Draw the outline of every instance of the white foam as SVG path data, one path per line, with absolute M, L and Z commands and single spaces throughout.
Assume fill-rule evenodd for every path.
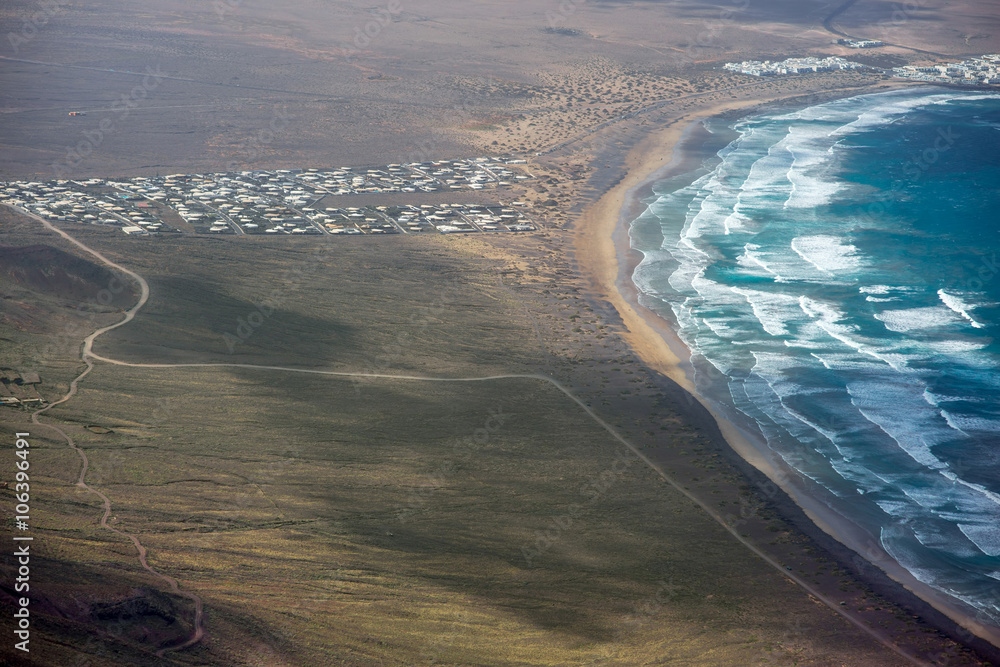
M 937 470 L 948 466 L 931 452 L 931 446 L 946 440 L 950 437 L 942 433 L 942 426 L 935 425 L 926 418 L 927 411 L 918 406 L 924 402 L 922 397 L 925 387 L 915 383 L 884 380 L 878 381 L 862 381 L 848 383 L 847 388 L 852 402 L 863 416 L 878 427 L 896 442 L 899 447 L 918 463 L 927 468 Z M 885 399 L 891 397 L 891 402 Z
M 698 247 L 694 241 L 695 238 L 701 238 L 697 236 L 695 237 L 685 236 L 680 239 L 679 244 L 691 251 L 702 255 L 706 258 L 710 258 L 710 254 Z
M 972 99 L 968 96 L 956 95 L 952 93 L 935 93 L 915 98 L 890 95 L 874 96 L 876 95 L 860 96 L 857 101 L 866 102 L 876 101 L 876 107 L 864 109 L 854 121 L 847 123 L 833 131 L 832 134 L 842 136 L 864 131 L 872 127 L 882 127 L 900 118 L 915 109 L 936 104 L 946 104 L 958 98 Z
M 760 249 L 759 245 L 748 243 L 744 245 L 744 253 L 737 258 L 737 263 L 746 268 L 757 268 L 762 269 L 767 273 L 773 276 L 777 275 L 767 264 L 756 251 Z
M 739 337 L 746 335 L 746 330 L 734 327 L 727 321 L 722 320 L 718 318 L 701 318 L 701 323 L 712 331 L 715 335 L 721 339 L 731 341 Z
M 899 500 L 879 499 L 874 502 L 890 516 L 903 516 L 912 512 L 912 506 L 908 503 Z
M 798 314 L 798 298 L 781 293 L 774 293 L 737 287 L 729 287 L 733 292 L 744 297 L 751 307 L 755 316 L 767 333 L 773 336 L 783 336 L 790 335 L 787 326 Z
M 946 572 L 937 567 L 931 567 L 923 565 L 925 561 L 920 555 L 905 547 L 903 542 L 895 540 L 890 530 L 883 528 L 880 540 L 883 548 L 895 560 L 920 581 L 944 593 L 964 602 L 974 609 L 978 609 L 995 622 L 999 619 L 996 604 L 984 603 L 980 594 L 970 595 L 964 592 L 966 587 L 957 588 L 951 583 L 957 581 L 954 577 L 954 570 Z
M 799 338 L 795 338 L 793 339 L 787 339 L 783 341 L 784 345 L 789 348 L 805 349 L 810 350 L 819 350 L 821 351 L 829 349 L 829 345 L 821 341 Z
M 978 397 L 954 396 L 933 393 L 930 389 L 926 389 L 924 393 L 924 398 L 931 406 L 938 407 L 943 402 L 950 402 L 961 401 L 971 403 L 981 403 L 985 402 L 983 398 Z
M 907 363 L 912 357 L 907 355 L 880 348 L 858 335 L 856 328 L 852 326 L 840 324 L 845 315 L 832 306 L 819 302 L 808 297 L 803 296 L 798 299 L 801 310 L 814 320 L 814 326 L 831 337 L 859 353 L 872 357 L 888 365 L 899 372 L 908 372 Z
M 972 542 L 985 554 L 992 557 L 1000 556 L 1000 526 L 996 523 L 980 523 L 972 524 L 964 523 L 959 523 L 958 527 L 967 538 Z
M 835 471 L 852 486 L 846 493 L 879 491 L 879 495 L 850 502 L 877 502 L 907 525 L 882 532 L 883 542 L 919 578 L 962 598 L 949 585 L 960 580 L 925 551 L 921 544 L 947 558 L 1000 556 L 1000 495 L 959 478 L 937 454 L 936 445 L 959 442 L 966 432 L 1000 429 L 1000 420 L 981 419 L 964 402 L 975 399 L 932 392 L 917 380 L 950 361 L 962 361 L 959 370 L 975 365 L 986 343 L 973 335 L 977 315 L 987 312 L 980 299 L 954 290 L 941 291 L 928 308 L 908 308 L 914 291 L 924 298 L 926 290 L 894 285 L 865 285 L 847 299 L 852 309 L 862 302 L 891 304 L 872 308 L 886 329 L 869 322 L 853 326 L 848 316 L 857 314 L 837 298 L 827 302 L 793 293 L 786 285 L 760 284 L 770 276 L 810 296 L 835 290 L 813 291 L 812 283 L 852 285 L 853 274 L 871 263 L 848 239 L 850 220 L 815 226 L 816 218 L 808 208 L 829 200 L 838 186 L 823 173 L 838 159 L 836 141 L 847 135 L 869 131 L 900 118 L 911 109 L 959 98 L 961 94 L 935 93 L 911 100 L 882 96 L 822 105 L 802 111 L 783 125 L 769 118 L 739 124 L 740 138 L 718 154 L 723 164 L 670 202 L 672 221 L 663 216 L 664 248 L 677 264 L 665 289 L 666 275 L 649 276 L 668 295 L 683 337 L 700 363 L 735 378 L 727 386 L 738 409 L 746 413 L 797 471 L 823 485 Z M 739 271 L 756 289 L 729 287 L 727 278 L 714 283 L 714 268 Z M 847 397 L 838 389 L 827 396 L 811 396 L 831 375 L 850 383 Z M 793 438 L 816 448 L 789 451 L 777 445 Z M 836 416 L 846 427 L 833 429 L 813 409 Z M 991 380 L 977 371 L 975 387 L 989 387 Z M 838 479 L 832 492 L 843 496 L 846 486 Z M 682 240 L 677 241 L 676 226 L 683 220 Z M 962 327 L 951 332 L 934 330 L 944 326 Z M 654 263 L 662 272 L 666 255 Z M 804 127 L 801 119 L 821 126 Z
M 771 259 L 765 252 L 760 252 L 761 246 L 751 243 L 744 245 L 744 253 L 737 258 L 737 263 L 744 268 L 755 269 L 761 269 L 769 275 L 773 277 L 774 282 L 790 282 L 787 278 L 783 277 L 780 272 L 771 266 Z
M 960 433 L 964 436 L 968 437 L 968 433 L 961 428 L 957 421 L 951 413 L 943 409 L 939 409 L 939 413 L 946 422 L 950 428 Z
M 990 490 L 979 484 L 968 482 L 951 474 L 944 475 L 963 486 L 973 490 L 985 497 L 995 505 L 1000 506 L 1000 495 Z
M 874 371 L 882 371 L 886 368 L 884 364 L 858 359 L 856 355 L 847 354 L 829 353 L 823 354 L 809 353 L 822 363 L 827 370 L 842 371 L 840 370 L 873 372 Z
M 881 285 L 872 285 L 859 287 L 859 292 L 866 295 L 866 301 L 876 303 L 880 303 L 898 301 L 908 292 L 916 291 L 916 288 Z
M 923 399 L 930 405 L 934 407 L 939 407 L 939 402 L 940 398 L 931 392 L 929 388 L 925 388 L 923 395 Z
M 977 355 L 968 354 L 984 349 L 989 346 L 989 341 L 957 340 L 942 340 L 938 341 L 931 341 L 924 343 L 925 346 L 937 353 L 949 356 L 963 356 L 962 361 L 964 363 L 986 366 L 991 366 L 994 364 L 987 358 L 979 359 Z
M 734 206 L 733 213 L 726 217 L 724 221 L 724 233 L 728 235 L 734 233 L 755 233 L 751 226 L 753 220 L 740 212 L 741 205 L 738 203 Z
M 874 317 L 883 323 L 887 330 L 899 333 L 903 333 L 915 330 L 931 329 L 954 324 L 959 321 L 952 312 L 940 306 L 892 310 L 888 310 L 878 313 Z
M 791 243 L 791 249 L 807 262 L 821 271 L 833 275 L 839 272 L 856 271 L 862 263 L 856 247 L 850 244 L 845 244 L 839 237 L 824 235 L 795 237 Z
M 946 102 L 950 102 L 955 100 L 970 101 L 992 100 L 996 99 L 1000 99 L 1000 95 L 996 94 L 976 94 L 974 95 L 968 95 L 956 96 L 948 99 Z
M 766 156 L 759 159 L 754 162 L 744 182 L 740 187 L 741 201 L 753 204 L 765 197 L 764 207 L 768 208 L 779 199 L 786 201 L 793 187 L 786 177 L 791 164 L 791 157 L 780 143 L 769 148 Z
M 977 321 L 967 312 L 974 307 L 965 302 L 960 298 L 954 295 L 947 293 L 942 289 L 938 289 L 938 295 L 942 302 L 950 309 L 962 317 L 970 322 L 973 327 L 982 329 L 985 325 Z
M 706 303 L 711 304 L 713 310 L 721 311 L 728 308 L 740 308 L 745 304 L 745 300 L 734 293 L 730 287 L 705 277 L 704 270 L 700 270 L 688 281 L 685 292 L 690 293 L 692 289 Z M 690 305 L 703 305 L 693 303 Z
M 832 324 L 839 322 L 845 317 L 844 313 L 832 306 L 815 300 L 805 296 L 803 296 L 798 299 L 800 308 L 807 316 L 814 318 L 818 318 L 824 322 Z
M 856 492 L 862 495 L 866 493 L 881 492 L 888 488 L 891 482 L 876 474 L 859 464 L 846 458 L 839 460 L 834 459 L 829 462 L 833 468 L 843 479 L 848 480 L 856 485 Z
M 825 128 L 794 124 L 788 127 L 788 136 L 781 142 L 793 158 L 792 164 L 786 173 L 786 177 L 793 187 L 784 205 L 785 209 L 814 209 L 830 202 L 835 194 L 842 189 L 841 183 L 830 180 L 828 174 L 833 154 L 833 142 Z
M 965 432 L 970 430 L 988 432 L 1000 432 L 1000 423 L 991 419 L 980 417 L 972 417 L 949 413 L 949 422 L 954 424 L 953 428 Z

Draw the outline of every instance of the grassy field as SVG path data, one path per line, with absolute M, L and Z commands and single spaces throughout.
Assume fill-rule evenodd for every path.
M 77 436 L 92 458 L 91 481 L 115 499 L 115 525 L 141 537 L 152 554 L 151 564 L 202 596 L 209 607 L 209 639 L 190 656 L 216 664 L 551 664 L 619 663 L 784 664 L 858 652 L 857 637 L 761 561 L 748 555 L 719 527 L 593 423 L 561 393 L 539 380 L 500 380 L 468 385 L 377 380 L 357 392 L 351 380 L 238 369 L 147 370 L 100 367 L 76 401 L 52 415 L 71 425 L 98 424 L 114 432 L 98 435 L 77 427 Z M 73 561 L 108 568 L 107 554 L 79 544 L 65 548 Z M 74 457 L 65 456 L 66 468 L 53 471 L 50 484 L 71 484 Z M 46 530 L 46 545 L 67 544 L 62 529 Z M 128 549 L 111 549 L 127 562 Z
M 154 297 L 130 326 L 110 332 L 94 348 L 98 354 L 113 350 L 118 359 L 179 363 L 208 361 L 321 367 L 333 370 L 420 372 L 442 376 L 471 372 L 534 367 L 539 362 L 539 344 L 524 313 L 519 311 L 488 266 L 469 266 L 470 252 L 450 238 L 324 239 L 275 244 L 266 239 L 157 239 L 141 253 L 130 252 L 132 245 L 118 235 L 109 238 L 120 257 L 131 257 L 134 268 L 148 279 Z
M 139 568 L 132 544 L 99 527 L 99 500 L 75 485 L 81 460 L 65 445 L 34 426 L 37 539 L 40 664 L 168 664 L 898 664 L 896 658 L 744 549 L 717 524 L 621 446 L 553 385 L 533 378 L 454 383 L 344 378 L 242 368 L 130 368 L 98 363 L 75 398 L 50 413 L 90 456 L 87 481 L 112 498 L 112 524 L 143 540 L 153 566 L 205 600 L 207 636 L 198 647 L 156 658 L 155 648 L 180 642 L 191 630 L 192 606 Z M 702 438 L 661 395 L 655 413 L 640 405 L 651 378 L 610 343 L 600 317 L 572 291 L 554 292 L 527 255 L 518 273 L 485 247 L 441 237 L 344 244 L 317 258 L 302 244 L 127 239 L 86 227 L 75 234 L 147 277 L 153 296 L 134 322 L 98 341 L 95 352 L 137 362 L 233 362 L 450 377 L 576 369 L 580 386 L 613 422 L 661 427 L 649 441 L 686 449 L 712 470 L 720 463 L 703 455 Z M 229 353 L 224 334 L 276 284 L 284 288 L 269 317 Z M 22 242 L 54 241 L 31 227 L 10 227 Z M 286 273 L 303 256 L 310 274 Z M 507 285 L 515 274 L 536 292 Z M 597 369 L 602 354 L 615 368 Z

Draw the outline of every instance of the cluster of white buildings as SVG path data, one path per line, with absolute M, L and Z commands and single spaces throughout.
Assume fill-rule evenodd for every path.
M 418 233 L 430 231 L 446 234 L 451 233 L 499 232 L 508 231 L 534 231 L 536 227 L 522 210 L 526 205 L 522 202 L 514 202 L 509 205 L 455 204 L 427 204 L 419 205 L 352 207 L 340 209 L 327 209 L 331 219 L 324 224 L 331 234 L 345 234 Z
M 884 42 L 877 40 L 866 40 L 844 39 L 839 39 L 837 43 L 841 45 L 859 49 L 874 48 L 884 46 Z
M 967 59 L 961 62 L 924 66 L 910 65 L 891 69 L 891 73 L 895 76 L 919 81 L 976 85 L 1000 85 L 1000 54 L 990 54 Z M 765 61 L 747 61 L 725 64 L 723 69 L 759 77 L 820 72 L 861 69 L 868 67 L 839 57 L 832 56 L 824 58 L 809 57 L 799 58 L 790 58 L 779 62 Z M 856 48 L 867 48 L 883 45 L 876 41 L 840 40 Z
M 968 59 L 961 62 L 927 66 L 908 66 L 893 68 L 893 74 L 898 77 L 922 81 L 951 83 L 996 85 L 1000 84 L 1000 54 L 990 54 Z
M 106 179 L 0 183 L 0 204 L 9 204 L 53 221 L 118 226 L 126 234 L 139 236 L 160 233 L 259 234 L 295 234 L 299 235 L 408 233 L 425 229 L 445 233 L 460 231 L 522 231 L 535 228 L 519 207 L 459 205 L 402 208 L 385 206 L 342 207 L 343 195 L 471 191 L 508 186 L 532 177 L 511 164 L 523 164 L 523 159 L 478 158 L 467 160 L 448 160 L 369 168 L 342 167 L 334 169 L 279 170 Z
M 165 226 L 154 213 L 149 202 L 130 202 L 128 195 L 110 188 L 100 188 L 106 182 L 101 179 L 93 179 L 86 181 L 19 182 L 0 183 L 0 203 L 16 207 L 52 221 L 118 226 L 128 233 L 166 231 Z
M 745 61 L 737 63 L 726 63 L 723 69 L 753 76 L 772 76 L 857 69 L 863 68 L 867 66 L 834 56 L 821 58 L 811 57 L 791 58 L 778 62 L 766 61 Z

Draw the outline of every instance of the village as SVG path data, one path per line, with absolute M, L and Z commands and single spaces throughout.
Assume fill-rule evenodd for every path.
M 342 167 L 327 169 L 276 170 L 104 179 L 0 183 L 0 202 L 55 222 L 114 226 L 135 237 L 174 233 L 251 235 L 377 235 L 382 234 L 520 232 L 534 231 L 537 225 L 524 210 L 530 205 L 519 201 L 481 203 L 481 194 L 474 203 L 408 203 L 406 198 L 427 193 L 472 193 L 485 190 L 498 191 L 534 178 L 514 165 L 524 165 L 520 158 L 483 158 L 434 161 L 366 168 Z M 347 206 L 352 195 L 396 195 L 384 205 Z
M 789 58 L 779 62 L 765 61 L 744 61 L 736 63 L 727 63 L 722 67 L 727 70 L 759 77 L 859 69 L 867 66 L 834 56 L 822 58 L 811 57 Z
M 909 66 L 893 68 L 892 72 L 896 76 L 920 81 L 971 84 L 1000 85 L 1000 54 L 990 54 L 964 60 L 960 62 L 921 67 Z
M 973 85 L 1000 85 L 1000 54 L 988 54 L 967 59 L 960 62 L 921 66 L 909 65 L 883 71 L 887 75 L 919 81 Z M 868 68 L 868 66 L 835 56 L 823 58 L 812 57 L 790 58 L 780 61 L 747 61 L 726 63 L 723 69 L 753 76 L 762 77 Z M 876 48 L 884 44 L 873 40 L 840 40 L 841 44 L 856 48 Z

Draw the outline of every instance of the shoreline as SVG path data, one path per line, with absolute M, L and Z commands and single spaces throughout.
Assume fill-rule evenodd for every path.
M 943 632 L 993 659 L 1000 659 L 1000 629 L 979 623 L 970 608 L 923 583 L 902 567 L 864 530 L 811 495 L 803 483 L 775 455 L 770 456 L 745 432 L 696 391 L 693 379 L 690 352 L 665 318 L 639 304 L 639 292 L 631 278 L 643 255 L 630 247 L 629 223 L 641 214 L 655 182 L 694 170 L 707 155 L 695 135 L 703 131 L 703 120 L 724 115 L 746 115 L 756 108 L 795 105 L 796 96 L 770 100 L 752 100 L 718 105 L 684 115 L 646 136 L 629 150 L 624 162 L 625 176 L 585 210 L 573 234 L 577 257 L 595 293 L 615 307 L 624 322 L 622 337 L 643 361 L 681 386 L 708 412 L 742 472 L 758 484 L 778 485 L 781 498 L 774 498 L 781 514 L 827 551 L 844 567 L 884 596 L 918 613 Z M 834 95 L 841 98 L 887 89 L 871 87 Z

